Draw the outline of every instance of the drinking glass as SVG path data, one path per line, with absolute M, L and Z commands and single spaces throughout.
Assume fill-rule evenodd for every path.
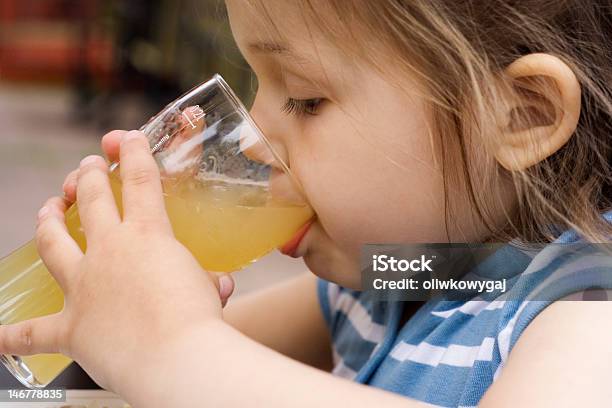
M 168 105 L 140 129 L 147 136 L 154 157 L 160 169 L 166 207 L 176 238 L 189 249 L 205 270 L 231 272 L 241 268 L 290 240 L 297 230 L 315 215 L 302 194 L 301 187 L 231 89 L 218 74 L 211 79 L 196 87 Z M 0 261 L 0 324 L 9 324 L 61 311 L 64 300 L 63 293 L 38 255 L 33 240 Z M 0 359 L 13 375 L 24 385 L 31 388 L 44 388 L 72 362 L 69 358 L 60 354 L 41 354 L 30 356 L 1 355 Z M 66 223 L 71 235 L 82 249 L 86 250 L 86 240 L 78 218 L 77 202 L 66 211 Z M 112 163 L 109 175 L 114 196 L 121 211 L 121 186 L 118 168 L 120 163 Z M 180 280 L 180 271 L 167 271 L 174 274 Z

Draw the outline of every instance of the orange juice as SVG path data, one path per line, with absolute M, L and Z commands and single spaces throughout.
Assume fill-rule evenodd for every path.
M 279 202 L 269 197 L 266 184 L 254 182 L 236 183 L 221 179 L 213 180 L 200 180 L 195 177 L 183 181 L 164 180 L 164 192 L 165 204 L 176 238 L 187 247 L 206 270 L 230 272 L 241 268 L 289 240 L 298 228 L 314 215 L 309 206 Z M 0 262 L 0 323 L 8 324 L 60 311 L 63 306 L 63 293 L 38 256 L 33 240 Z M 33 376 L 30 385 L 44 386 L 59 374 L 72 360 L 60 354 L 43 354 L 21 358 Z M 86 248 L 85 237 L 81 228 L 76 206 L 72 206 L 66 213 L 66 223 L 71 234 L 82 248 Z M 115 173 L 111 173 L 111 186 L 121 209 L 121 185 Z

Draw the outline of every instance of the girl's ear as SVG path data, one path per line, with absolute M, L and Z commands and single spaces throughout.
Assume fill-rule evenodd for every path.
M 576 129 L 580 115 L 581 97 L 580 85 L 573 71 L 559 58 L 548 54 L 536 53 L 520 57 L 505 69 L 505 75 L 512 80 L 512 98 L 504 114 L 507 125 L 503 130 L 503 135 L 494 147 L 496 160 L 505 168 L 511 171 L 522 170 L 538 163 L 559 150 L 570 138 Z

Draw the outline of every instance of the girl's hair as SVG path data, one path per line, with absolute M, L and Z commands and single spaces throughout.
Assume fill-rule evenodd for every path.
M 445 181 L 445 203 L 447 223 L 455 217 L 451 189 L 466 192 L 473 209 L 473 214 L 490 230 L 491 238 L 505 240 L 512 238 L 528 243 L 552 241 L 563 229 L 573 228 L 587 239 L 596 242 L 609 242 L 612 229 L 600 214 L 612 208 L 612 57 L 612 0 L 302 0 L 296 2 L 309 26 L 314 24 L 350 55 L 357 55 L 383 73 L 396 73 L 414 75 L 426 90 L 431 118 L 433 143 L 439 153 Z M 488 162 L 474 160 L 475 152 L 484 151 L 487 141 L 494 140 L 509 124 L 499 112 L 512 112 L 513 126 L 526 128 L 549 123 L 557 95 L 554 83 L 545 78 L 513 79 L 504 74 L 504 69 L 519 57 L 536 52 L 549 53 L 563 60 L 574 72 L 582 88 L 581 114 L 574 134 L 560 150 L 541 162 L 522 171 L 507 172 L 488 155 Z M 493 207 L 504 207 L 501 195 L 487 196 L 483 193 L 503 180 L 513 180 L 519 201 L 518 212 L 506 215 L 502 228 L 493 215 Z M 264 1 L 250 0 L 256 11 L 273 25 Z M 513 109 L 513 101 L 538 100 L 538 108 Z

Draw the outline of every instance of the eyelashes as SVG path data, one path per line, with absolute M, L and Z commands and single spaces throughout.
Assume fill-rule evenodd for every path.
M 302 99 L 298 99 L 288 98 L 284 104 L 281 109 L 285 114 L 292 115 L 300 116 L 305 115 L 317 115 L 317 110 L 322 101 L 322 98 Z

